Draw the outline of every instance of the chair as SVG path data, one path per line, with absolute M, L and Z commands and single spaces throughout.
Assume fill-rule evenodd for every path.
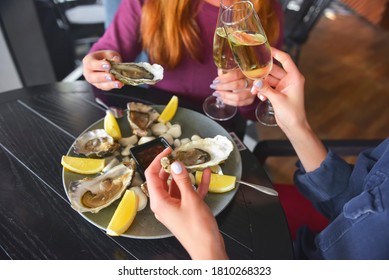
M 315 209 L 310 201 L 300 194 L 296 186 L 292 185 L 274 183 L 274 188 L 278 191 L 280 201 L 285 213 L 292 239 L 295 240 L 299 228 L 304 225 L 308 227 L 312 231 L 319 232 L 325 228 L 328 224 L 328 219 Z M 297 156 L 291 144 L 288 140 L 264 140 L 259 142 L 258 142 L 253 151 L 254 154 L 261 164 L 265 164 L 266 159 L 270 157 L 280 157 Z M 333 151 L 340 156 L 355 156 L 364 150 L 370 148 L 377 146 L 383 139 L 364 140 L 348 139 L 346 140 L 323 140 L 323 143 Z
M 73 40 L 70 34 L 64 19 L 62 18 L 62 14 L 56 9 L 55 5 L 52 1 L 44 0 L 34 0 L 34 3 L 37 16 L 39 20 L 40 29 L 44 38 L 44 43 L 46 46 L 48 54 L 50 58 L 49 62 L 52 68 L 51 71 L 46 67 L 46 72 L 53 71 L 55 75 L 55 80 L 57 81 L 61 80 L 69 74 L 76 66 L 75 62 L 76 58 Z
M 307 40 L 310 32 L 316 24 L 325 9 L 326 9 L 333 0 L 284 0 L 280 1 L 283 7 L 285 24 L 284 22 L 284 50 L 291 55 L 296 64 L 298 63 L 301 47 Z
M 88 52 L 93 43 L 97 41 L 103 34 L 105 30 L 104 24 L 105 20 L 105 12 L 103 4 L 98 0 L 81 0 L 69 1 L 49 0 L 53 5 L 56 11 L 59 15 L 62 23 L 72 39 L 75 50 L 76 57 L 79 61 Z
M 104 32 L 104 19 L 105 21 L 104 6 L 96 0 L 76 0 L 72 1 L 50 0 L 34 0 L 35 5 L 48 50 L 57 80 L 58 81 L 73 81 L 81 78 L 82 74 L 81 61 L 92 45 Z
M 288 140 L 264 140 L 257 143 L 253 151 L 253 152 L 262 165 L 264 164 L 267 158 L 271 156 L 279 157 L 292 156 L 297 156 L 291 144 Z M 373 139 L 369 140 L 363 139 L 356 139 L 334 140 L 327 140 L 329 139 L 323 141 L 324 144 L 337 154 L 341 156 L 353 156 L 357 155 L 364 150 L 378 145 L 383 139 Z

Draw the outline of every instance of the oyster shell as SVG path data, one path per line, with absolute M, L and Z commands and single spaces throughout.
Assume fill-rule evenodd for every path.
M 120 144 L 114 141 L 114 139 L 103 129 L 97 129 L 86 132 L 82 135 L 76 139 L 75 143 L 73 144 L 74 152 L 78 154 L 82 154 L 89 157 L 91 156 L 102 157 L 111 154 L 116 151 L 120 149 Z
M 178 160 L 182 162 L 186 167 L 189 171 L 203 170 L 204 168 L 214 166 L 225 161 L 233 150 L 233 145 L 231 141 L 225 136 L 218 135 L 213 138 L 207 138 L 194 140 L 182 145 L 175 149 L 169 157 L 161 158 L 161 164 L 165 171 L 170 173 L 170 165 L 174 160 Z
M 158 120 L 159 114 L 155 109 L 148 105 L 141 103 L 131 102 L 126 104 L 128 109 L 127 117 L 134 134 L 140 136 L 147 136 L 149 133 L 148 129 L 154 121 Z
M 108 60 L 111 65 L 110 73 L 115 76 L 116 79 L 120 81 L 124 84 L 136 86 L 142 84 L 148 84 L 152 85 L 163 79 L 163 72 L 164 70 L 162 66 L 158 64 L 154 64 L 152 65 L 146 62 L 134 63 L 117 63 L 113 61 Z
M 121 163 L 103 174 L 93 178 L 88 177 L 81 180 L 71 182 L 69 188 L 69 197 L 72 207 L 79 212 L 89 212 L 96 213 L 108 206 L 116 200 L 120 198 L 125 190 L 131 183 L 136 168 L 134 160 L 132 160 L 126 165 Z

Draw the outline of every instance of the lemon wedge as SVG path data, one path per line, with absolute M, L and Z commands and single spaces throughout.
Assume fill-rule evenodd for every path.
M 104 130 L 112 137 L 116 140 L 119 140 L 121 137 L 122 139 L 120 128 L 116 119 L 112 113 L 113 112 L 107 111 L 106 110 L 106 115 L 104 119 Z
M 104 168 L 105 164 L 105 160 L 103 159 L 82 158 L 78 157 L 66 156 L 62 156 L 61 162 L 62 166 L 71 171 L 76 173 L 83 174 L 95 174 L 99 172 Z
M 178 106 L 178 98 L 177 96 L 173 96 L 163 111 L 160 115 L 158 119 L 158 121 L 162 123 L 166 123 L 170 121 L 175 116 Z
M 209 192 L 214 193 L 222 193 L 230 191 L 235 188 L 236 177 L 235 176 L 227 175 L 223 175 L 219 174 L 211 173 L 211 178 L 209 188 Z M 195 178 L 196 184 L 198 185 L 200 184 L 203 172 L 199 171 L 196 171 Z
M 112 217 L 108 225 L 106 232 L 109 235 L 114 236 L 118 236 L 124 233 L 130 226 L 134 220 L 137 213 L 138 207 L 138 198 L 133 190 L 126 190 L 124 195 L 121 200 Z

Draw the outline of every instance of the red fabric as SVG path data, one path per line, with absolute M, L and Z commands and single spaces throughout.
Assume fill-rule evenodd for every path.
M 298 228 L 304 225 L 307 225 L 309 229 L 315 232 L 319 232 L 325 228 L 328 224 L 328 219 L 315 209 L 310 201 L 303 196 L 298 190 L 296 186 L 292 185 L 282 184 L 277 184 L 273 187 L 278 191 L 280 201 L 285 213 L 291 235 L 292 239 L 295 240 Z

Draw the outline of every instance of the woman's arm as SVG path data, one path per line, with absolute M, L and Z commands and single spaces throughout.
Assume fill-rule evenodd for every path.
M 304 78 L 291 58 L 288 54 L 273 48 L 272 49 L 272 54 L 275 60 L 279 62 L 281 66 L 274 64 L 271 73 L 264 81 L 258 79 L 254 84 L 251 93 L 256 95 L 262 100 L 269 99 L 274 108 L 277 123 L 289 139 L 295 150 L 306 172 L 309 172 L 317 169 L 326 157 L 327 151 L 324 145 L 311 128 L 306 117 L 304 102 Z

